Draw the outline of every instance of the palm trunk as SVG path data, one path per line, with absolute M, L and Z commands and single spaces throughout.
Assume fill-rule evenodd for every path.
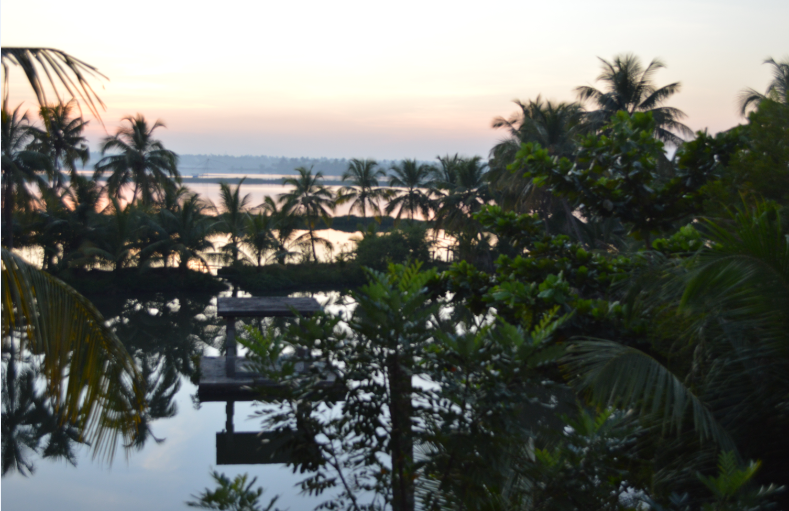
M 3 215 L 6 225 L 5 239 L 4 240 L 6 248 L 9 250 L 13 250 L 13 200 L 14 196 L 13 191 L 13 185 L 6 175 L 3 185 L 4 190 L 3 207 Z
M 313 260 L 315 264 L 318 262 L 316 253 L 314 236 L 312 224 L 310 224 L 309 227 L 310 238 L 313 256 Z

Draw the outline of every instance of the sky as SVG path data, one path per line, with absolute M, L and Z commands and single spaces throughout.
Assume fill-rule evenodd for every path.
M 3 0 L 0 6 L 0 45 L 58 48 L 94 66 L 110 79 L 91 81 L 107 108 L 89 124 L 89 138 L 94 151 L 101 139 L 115 132 L 123 117 L 140 113 L 151 121 L 161 119 L 167 126 L 155 133 L 167 148 L 183 154 L 216 154 L 433 160 L 438 154 L 486 155 L 505 133 L 491 128 L 493 118 L 514 113 L 513 99 L 575 100 L 574 87 L 596 84 L 601 59 L 632 51 L 645 64 L 658 57 L 667 65 L 654 76 L 658 86 L 680 81 L 683 89 L 665 104 L 684 110 L 687 126 L 717 132 L 743 122 L 737 110 L 737 93 L 746 87 L 765 90 L 771 77 L 765 58 L 789 58 L 789 36 L 786 31 L 789 3 L 785 0 L 670 0 L 659 2 L 557 0 L 552 2 L 514 1 L 462 2 L 435 1 L 361 2 L 339 0 L 275 2 L 138 0 L 132 3 L 94 0 Z M 20 68 L 10 69 L 10 103 L 35 108 L 35 102 Z

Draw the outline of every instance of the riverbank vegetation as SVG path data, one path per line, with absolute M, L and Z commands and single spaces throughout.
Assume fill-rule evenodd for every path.
M 740 103 L 748 121 L 721 134 L 690 133 L 679 110 L 666 105 L 681 84 L 657 85 L 653 77 L 664 65 L 657 59 L 645 66 L 631 54 L 602 61 L 601 88 L 578 87 L 579 103 L 559 103 L 539 98 L 521 102 L 515 115 L 493 121 L 508 137 L 492 149 L 489 158 L 445 155 L 432 167 L 407 159 L 387 170 L 370 160 L 351 160 L 338 193 L 320 183 L 320 174 L 302 166 L 283 182 L 289 190 L 276 198 L 244 195 L 244 183 L 224 185 L 217 205 L 181 186 L 176 157 L 152 137 L 160 125 L 136 116 L 102 147 L 108 152 L 93 179 L 57 177 L 83 154 L 80 123 L 42 108 L 41 123 L 49 133 L 70 131 L 71 150 L 36 137 L 26 116 L 3 109 L 3 244 L 8 247 L 41 247 L 44 270 L 76 280 L 100 270 L 118 283 L 146 276 L 184 286 L 218 266 L 218 276 L 252 293 L 286 292 L 305 285 L 352 288 L 357 306 L 342 329 L 339 317 L 323 314 L 245 341 L 264 372 L 288 384 L 263 417 L 267 428 L 295 433 L 300 442 L 290 464 L 306 476 L 302 489 L 317 495 L 331 489 L 329 507 L 415 509 L 672 509 L 767 509 L 787 505 L 789 404 L 789 247 L 786 184 L 789 174 L 789 62 L 766 61 L 776 73 L 764 94 L 745 89 Z M 333 223 L 336 204 L 350 204 L 363 222 L 354 248 L 340 251 L 321 232 Z M 322 370 L 331 370 L 343 391 L 312 400 Z M 450 235 L 452 262 L 437 262 L 431 243 L 439 229 Z M 276 367 L 266 363 L 285 354 L 292 357 Z M 378 226 L 383 214 L 391 215 L 391 229 Z M 294 371 L 299 362 L 317 370 Z

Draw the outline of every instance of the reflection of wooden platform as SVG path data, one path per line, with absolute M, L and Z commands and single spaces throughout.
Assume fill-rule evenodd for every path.
M 248 361 L 243 358 L 236 358 L 237 369 L 234 376 L 226 376 L 225 357 L 201 357 L 201 375 L 197 395 L 201 402 L 249 401 L 265 399 L 266 390 L 276 391 L 281 386 L 277 382 L 247 370 Z M 333 373 L 328 373 L 326 378 L 318 383 L 318 388 L 330 389 L 335 385 L 336 377 Z
M 303 316 L 309 316 L 321 310 L 319 303 L 314 298 L 304 297 L 297 298 L 279 297 L 247 297 L 239 298 L 223 297 L 217 299 L 217 316 L 226 318 L 235 317 L 295 317 L 294 310 Z
M 240 433 L 216 433 L 216 465 L 245 464 L 268 464 L 287 463 L 291 457 L 288 451 L 283 445 L 292 438 L 293 434 L 272 432 L 244 432 Z
M 197 395 L 200 402 L 233 401 L 252 401 L 261 397 L 259 388 L 279 386 L 276 382 L 246 370 L 248 362 L 245 358 L 236 358 L 236 376 L 229 377 L 226 373 L 226 364 L 225 357 L 202 357 L 200 364 L 201 375 Z
M 226 336 L 226 357 L 202 357 L 197 397 L 202 402 L 226 402 L 226 431 L 216 434 L 217 465 L 235 464 L 286 463 L 289 456 L 282 446 L 290 438 L 287 434 L 267 432 L 263 433 L 235 433 L 233 424 L 234 402 L 264 399 L 267 388 L 275 395 L 281 384 L 252 371 L 248 360 L 236 356 L 235 329 L 236 318 L 247 317 L 283 317 L 310 316 L 322 309 L 315 298 L 263 297 L 227 298 L 217 298 L 217 316 L 227 319 Z M 326 379 L 317 384 L 322 388 L 334 388 L 336 378 L 334 374 L 327 374 Z M 304 363 L 296 363 L 296 371 L 304 370 Z

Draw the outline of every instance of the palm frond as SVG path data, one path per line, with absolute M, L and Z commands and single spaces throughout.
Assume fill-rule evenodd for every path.
M 125 445 L 133 441 L 146 406 L 142 380 L 133 360 L 110 328 L 106 326 L 102 316 L 89 301 L 66 284 L 44 272 L 36 269 L 11 252 L 2 249 L 2 330 L 4 341 L 17 344 L 19 353 L 26 351 L 41 358 L 42 374 L 47 382 L 47 394 L 55 411 L 64 422 L 76 424 L 81 432 L 81 439 L 92 445 L 93 455 L 109 461 L 114 455 L 119 436 Z
M 106 109 L 105 105 L 93 89 L 88 80 L 95 77 L 109 79 L 93 66 L 60 50 L 49 48 L 15 47 L 3 47 L 1 51 L 3 68 L 5 75 L 5 92 L 4 103 L 7 99 L 8 88 L 9 64 L 21 67 L 27 78 L 41 107 L 48 106 L 45 89 L 39 70 L 41 70 L 52 87 L 60 104 L 65 104 L 58 91 L 58 85 L 62 85 L 72 98 L 79 98 L 86 104 L 93 115 L 101 122 L 97 106 Z
M 613 406 L 627 409 L 636 408 L 645 416 L 659 420 L 665 428 L 680 432 L 690 409 L 693 425 L 701 439 L 712 439 L 726 449 L 735 449 L 734 444 L 728 433 L 723 429 L 707 406 L 675 375 L 651 356 L 635 348 L 611 341 L 595 339 L 586 339 L 569 347 L 566 367 L 573 376 L 572 384 L 581 391 L 589 391 L 594 401 L 605 406 Z

